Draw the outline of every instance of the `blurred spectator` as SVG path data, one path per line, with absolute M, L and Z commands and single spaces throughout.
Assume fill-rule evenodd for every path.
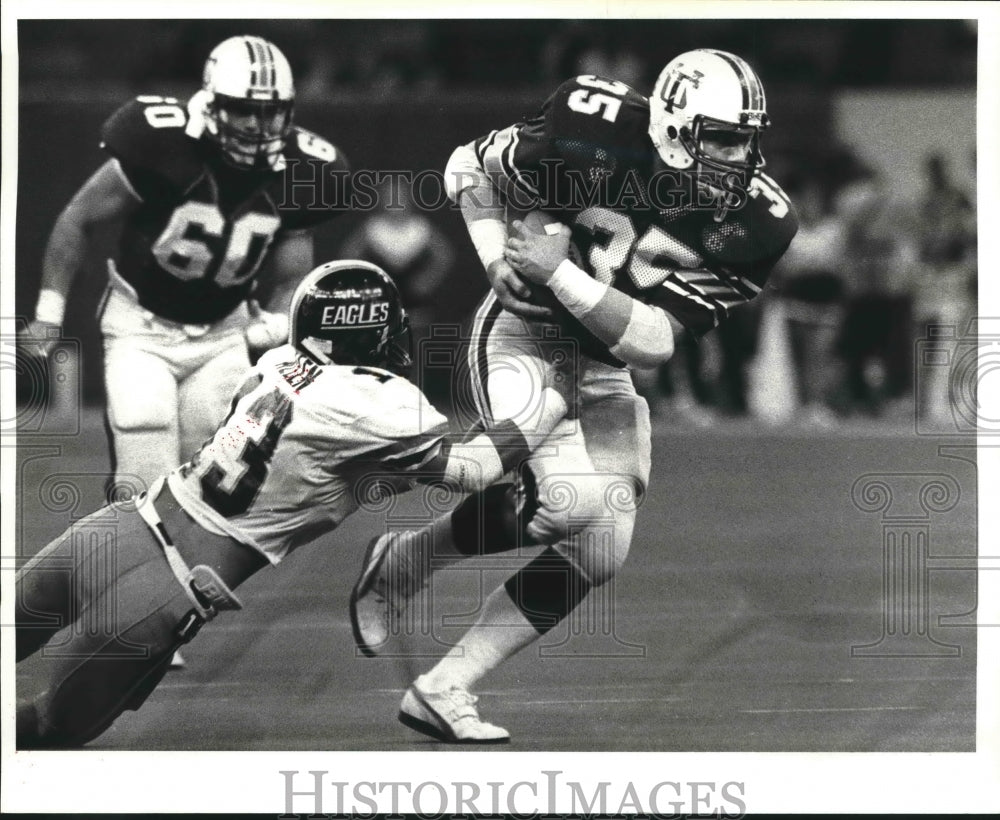
M 301 85 L 306 98 L 321 99 L 340 93 L 345 89 L 368 92 L 379 98 L 403 94 L 422 93 L 437 87 L 441 81 L 433 56 L 432 31 L 429 21 L 407 20 L 403 21 L 350 21 L 349 29 L 353 35 L 348 42 L 341 42 L 339 48 L 323 42 L 314 43 L 308 68 Z
M 805 423 L 828 427 L 835 420 L 829 404 L 838 379 L 838 360 L 835 354 L 835 341 L 844 316 L 844 282 L 842 274 L 845 253 L 846 227 L 841 217 L 832 212 L 830 194 L 818 176 L 812 174 L 791 178 L 787 191 L 796 204 L 800 222 L 799 231 L 778 267 L 776 282 L 783 300 L 801 419 Z
M 962 190 L 952 178 L 943 156 L 935 153 L 927 156 L 924 165 L 924 186 L 917 207 L 917 225 L 919 240 L 919 262 L 915 312 L 920 335 L 926 336 L 929 324 L 953 325 L 960 334 L 975 306 L 977 269 L 976 252 L 977 239 L 976 214 L 971 195 Z M 927 374 L 929 382 L 922 385 L 923 416 L 945 418 L 950 413 L 947 372 L 939 368 L 929 368 Z
M 588 74 L 611 78 L 639 88 L 644 92 L 646 83 L 644 62 L 628 47 L 615 42 L 610 29 L 604 22 L 584 21 L 571 21 L 557 30 L 544 46 L 542 58 L 545 81 L 557 84 L 576 75 Z
M 871 415 L 880 415 L 889 403 L 900 408 L 912 389 L 912 353 L 915 340 L 913 319 L 915 272 L 917 257 L 917 228 L 912 210 L 894 198 L 884 178 L 877 172 L 866 170 L 842 189 L 836 198 L 836 214 L 845 221 L 846 241 L 842 267 L 847 284 L 847 305 L 838 345 L 845 369 L 841 399 L 847 412 L 859 411 Z

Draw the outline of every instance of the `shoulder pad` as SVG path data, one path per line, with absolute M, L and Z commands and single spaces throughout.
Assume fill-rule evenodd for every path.
M 447 421 L 431 403 L 419 388 L 407 379 L 399 376 L 377 382 L 372 394 L 374 410 L 362 423 L 364 427 L 386 442 L 407 440 L 415 437 L 438 433 L 442 434 L 448 430 Z
M 296 125 L 287 141 L 283 153 L 286 160 L 284 171 L 272 185 L 277 195 L 276 201 L 282 203 L 279 212 L 284 230 L 295 230 L 313 227 L 349 210 L 351 199 L 350 167 L 347 159 L 339 148 L 319 135 Z M 296 168 L 301 163 L 308 163 L 309 168 Z
M 333 144 L 320 135 L 298 126 L 294 126 L 288 139 L 283 153 L 288 160 L 304 160 L 319 161 L 329 164 L 333 168 L 346 171 L 349 167 L 346 158 L 340 150 Z
M 757 279 L 762 271 L 759 266 L 766 261 L 768 270 L 786 250 L 798 230 L 797 214 L 789 198 L 773 179 L 757 171 L 750 183 L 747 202 L 738 210 L 732 213 L 721 223 L 708 222 L 702 230 L 702 242 L 708 253 L 721 263 L 732 268 L 753 270 L 758 274 L 750 277 Z
M 130 171 L 152 174 L 182 186 L 201 172 L 201 163 L 197 150 L 197 143 L 184 132 L 189 119 L 183 103 L 174 98 L 148 95 L 138 97 L 119 108 L 103 125 L 101 131 L 101 147 L 119 160 L 127 175 L 131 176 Z
M 545 113 L 551 129 L 551 136 L 558 140 L 580 140 L 612 146 L 631 142 L 637 135 L 644 139 L 648 131 L 649 112 L 647 99 L 623 82 L 592 75 L 582 75 L 562 83 L 545 104 Z

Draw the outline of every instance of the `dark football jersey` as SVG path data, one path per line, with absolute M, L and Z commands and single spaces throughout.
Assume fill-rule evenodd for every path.
M 240 170 L 225 164 L 216 145 L 188 133 L 189 119 L 187 107 L 172 98 L 141 96 L 119 108 L 102 126 L 101 146 L 117 160 L 131 186 L 143 202 L 124 224 L 115 261 L 120 275 L 136 290 L 140 304 L 160 317 L 184 323 L 211 323 L 226 316 L 249 295 L 270 246 L 286 232 L 309 228 L 342 212 L 348 165 L 340 151 L 323 138 L 295 126 L 283 151 L 284 161 L 277 170 Z
M 484 136 L 473 143 L 480 163 L 500 190 L 521 209 L 540 208 L 572 229 L 571 254 L 575 262 L 594 278 L 644 302 L 663 308 L 698 337 L 725 320 L 731 310 L 756 296 L 797 231 L 797 218 L 789 199 L 775 182 L 759 171 L 749 180 L 726 182 L 741 193 L 739 204 L 721 213 L 716 198 L 695 182 L 692 174 L 668 169 L 662 164 L 648 135 L 649 109 L 646 99 L 623 83 L 585 74 L 561 84 L 536 117 Z M 580 340 L 586 354 L 618 364 L 603 344 L 563 310 L 559 320 L 567 331 Z

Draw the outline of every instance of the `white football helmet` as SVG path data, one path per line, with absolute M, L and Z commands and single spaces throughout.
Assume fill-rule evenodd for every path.
M 711 49 L 699 49 L 683 53 L 668 63 L 659 75 L 650 98 L 650 116 L 649 135 L 663 161 L 671 168 L 686 169 L 697 163 L 717 170 L 749 173 L 765 164 L 759 148 L 760 133 L 769 126 L 764 89 L 758 76 L 742 58 L 727 52 Z
M 295 93 L 292 73 L 286 58 L 278 48 L 268 41 L 256 36 L 237 36 L 225 40 L 212 51 L 205 64 L 200 95 L 203 100 L 205 128 L 210 138 L 218 144 L 226 160 L 238 168 L 275 168 L 292 124 L 292 115 Z

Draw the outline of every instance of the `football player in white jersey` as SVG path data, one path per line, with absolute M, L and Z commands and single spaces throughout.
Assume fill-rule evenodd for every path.
M 41 659 L 46 679 L 38 691 L 18 692 L 17 741 L 19 748 L 77 747 L 98 736 L 126 709 L 137 709 L 161 680 L 172 653 L 221 611 L 242 608 L 234 590 L 251 575 L 335 528 L 364 501 L 411 488 L 417 482 L 442 483 L 462 492 L 482 490 L 520 462 L 567 410 L 561 393 L 547 387 L 530 422 L 511 420 L 488 431 L 475 429 L 460 436 L 449 434 L 446 420 L 401 372 L 409 363 L 407 319 L 394 284 L 383 270 L 367 262 L 348 260 L 323 264 L 303 279 L 291 300 L 289 343 L 268 351 L 242 378 L 225 421 L 190 461 L 155 480 L 149 490 L 123 506 L 109 505 L 76 523 L 27 562 L 16 576 L 16 630 L 18 662 L 46 647 Z
M 236 36 L 219 43 L 206 60 L 201 89 L 186 103 L 170 97 L 142 95 L 121 106 L 102 126 L 101 146 L 111 156 L 80 188 L 57 219 L 45 250 L 40 293 L 28 336 L 44 354 L 58 338 L 72 285 L 87 256 L 94 227 L 105 222 L 121 222 L 122 230 L 115 256 L 108 261 L 108 286 L 100 311 L 109 433 L 116 494 L 123 496 L 145 489 L 149 482 L 189 457 L 224 418 L 236 380 L 249 364 L 248 349 L 256 354 L 287 339 L 287 305 L 300 276 L 314 266 L 312 227 L 340 213 L 337 209 L 309 207 L 315 197 L 301 197 L 304 204 L 286 203 L 284 193 L 296 165 L 307 162 L 318 167 L 317 173 L 346 175 L 348 168 L 342 153 L 325 139 L 293 124 L 294 84 L 289 62 L 275 45 L 257 36 Z
M 739 56 L 710 48 L 682 53 L 664 67 L 648 99 L 620 81 L 587 75 L 563 82 L 535 117 L 489 133 L 454 152 L 445 175 L 493 288 L 476 310 L 469 366 L 481 415 L 487 428 L 528 404 L 538 381 L 551 386 L 561 377 L 577 381 L 574 411 L 529 460 L 521 500 L 532 505 L 524 542 L 549 546 L 487 598 L 477 622 L 433 669 L 416 679 L 403 698 L 399 719 L 419 731 L 449 742 L 503 742 L 509 733 L 478 720 L 470 690 L 486 673 L 560 623 L 593 589 L 609 581 L 627 556 L 638 509 L 649 478 L 651 442 L 648 406 L 634 389 L 628 367 L 653 367 L 673 355 L 675 334 L 704 335 L 757 294 L 796 233 L 797 223 L 791 203 L 774 181 L 762 173 L 761 133 L 769 124 L 763 87 L 754 70 Z M 391 623 L 432 571 L 464 556 L 514 548 L 490 519 L 502 520 L 508 496 L 498 492 L 466 503 L 420 532 L 388 533 L 371 543 L 352 601 L 362 650 L 375 655 L 391 635 Z M 539 359 L 534 351 L 551 335 L 551 323 L 578 342 L 581 355 L 572 373 Z M 572 488 L 572 537 L 553 524 L 568 488 Z M 505 204 L 530 213 L 537 221 L 505 219 Z

